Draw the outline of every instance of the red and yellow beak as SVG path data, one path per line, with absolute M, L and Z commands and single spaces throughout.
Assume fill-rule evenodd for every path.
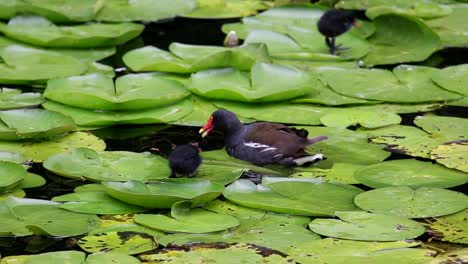
M 212 121 L 213 123 L 213 117 L 211 116 L 206 124 L 199 130 L 199 134 L 201 134 L 202 138 L 203 138 L 210 134 L 213 130 L 213 126 Z

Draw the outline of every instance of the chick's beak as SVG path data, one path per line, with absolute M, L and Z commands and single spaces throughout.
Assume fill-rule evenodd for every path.
M 212 117 L 210 117 L 210 118 L 206 124 L 199 130 L 199 135 L 200 133 L 202 138 L 203 138 L 210 134 L 212 132 L 213 128 L 212 121 Z
M 352 23 L 354 27 L 359 28 L 361 27 L 359 26 L 361 26 L 357 20 L 356 20 Z

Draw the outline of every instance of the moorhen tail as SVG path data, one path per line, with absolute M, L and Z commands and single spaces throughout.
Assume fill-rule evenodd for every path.
M 243 125 L 234 113 L 226 110 L 218 110 L 213 113 L 208 121 L 200 131 L 203 138 L 215 130 L 224 133 L 224 143 L 226 150 L 229 155 L 238 159 L 245 160 L 257 165 L 276 164 L 291 166 L 300 166 L 313 163 L 323 158 L 323 154 L 310 155 L 305 150 L 306 147 L 317 142 L 327 139 L 326 135 L 313 138 L 307 138 L 309 132 L 304 129 L 298 129 L 279 124 L 267 122 L 259 122 L 246 125 Z
M 169 162 L 169 166 L 171 170 L 171 177 L 176 177 L 185 176 L 190 177 L 194 176 L 198 168 L 202 162 L 202 158 L 199 154 L 199 150 L 197 144 L 187 144 L 181 145 L 176 147 L 170 154 L 168 158 Z
M 353 26 L 360 27 L 353 15 L 343 11 L 333 9 L 327 11 L 322 15 L 317 24 L 318 29 L 321 34 L 325 36 L 325 41 L 330 50 L 331 54 L 335 55 L 336 51 L 340 49 L 340 45 L 335 45 L 335 38 L 340 35 L 346 32 Z

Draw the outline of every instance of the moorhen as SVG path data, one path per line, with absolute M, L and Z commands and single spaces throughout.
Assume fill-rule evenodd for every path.
M 276 164 L 291 166 L 297 166 L 308 165 L 322 159 L 323 154 L 309 155 L 304 149 L 308 146 L 317 142 L 327 139 L 326 135 L 313 138 L 307 138 L 309 132 L 304 129 L 298 129 L 289 127 L 284 125 L 267 122 L 259 122 L 246 125 L 243 125 L 234 113 L 226 110 L 217 110 L 211 116 L 208 121 L 199 131 L 203 138 L 215 130 L 224 133 L 224 143 L 226 150 L 229 155 L 238 159 L 245 160 L 257 165 Z
M 334 9 L 332 9 L 325 12 L 320 18 L 317 24 L 318 29 L 321 34 L 325 36 L 325 41 L 330 50 L 330 53 L 334 55 L 337 50 L 342 50 L 345 48 L 340 48 L 341 45 L 335 45 L 335 38 L 340 35 L 348 31 L 352 26 L 359 27 L 359 25 L 353 15 L 346 12 Z
M 168 158 L 169 162 L 169 166 L 171 170 L 171 177 L 175 177 L 186 176 L 190 177 L 194 176 L 198 168 L 202 162 L 202 158 L 199 154 L 199 149 L 196 143 L 186 144 L 177 146 L 170 154 Z

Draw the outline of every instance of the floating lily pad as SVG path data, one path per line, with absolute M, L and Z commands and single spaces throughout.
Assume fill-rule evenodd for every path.
M 462 64 L 454 66 L 447 67 L 439 71 L 434 72 L 431 77 L 433 81 L 445 89 L 454 92 L 468 96 L 468 88 L 466 84 L 468 81 L 468 64 Z M 468 46 L 468 40 L 467 43 Z
M 108 252 L 104 253 L 94 253 L 87 256 L 85 264 L 99 264 L 106 263 L 127 264 L 140 264 L 141 262 L 136 258 L 132 256 L 130 256 L 124 253 L 112 252 Z
M 243 172 L 247 170 L 242 168 L 220 164 L 207 164 L 205 160 L 198 169 L 195 179 L 201 179 L 206 180 L 224 185 L 226 185 L 233 182 L 242 176 Z
M 236 205 L 229 202 L 219 200 L 215 200 L 204 206 L 204 208 L 218 213 L 227 214 L 236 217 L 242 223 L 237 228 L 215 233 L 207 234 L 172 234 L 162 237 L 160 241 L 161 245 L 166 245 L 170 243 L 174 245 L 181 245 L 192 242 L 201 242 L 248 243 L 267 247 L 284 252 L 295 247 L 300 243 L 316 239 L 320 239 L 320 237 L 304 227 L 310 221 L 308 217 L 276 214 L 248 208 Z
M 325 80 L 332 89 L 341 94 L 362 99 L 400 103 L 421 102 L 429 102 L 449 100 L 460 98 L 459 94 L 449 92 L 441 88 L 431 81 L 431 75 L 438 70 L 430 67 L 418 66 L 401 65 L 393 69 L 393 73 L 389 71 L 381 69 L 360 69 L 342 70 L 334 69 L 325 74 Z
M 88 48 L 114 46 L 128 41 L 139 35 L 144 29 L 143 25 L 131 23 L 110 24 L 98 23 L 90 23 L 82 25 L 66 26 L 59 26 L 55 25 L 43 17 L 27 16 L 19 16 L 10 20 L 7 25 L 0 24 L 0 31 L 8 37 L 27 43 L 39 46 L 46 47 L 79 48 Z
M 443 241 L 447 241 L 451 242 L 456 243 L 468 244 L 468 225 L 467 227 L 466 222 L 468 215 L 468 210 L 463 210 L 463 211 L 450 215 L 436 218 L 436 221 L 430 225 L 431 229 L 436 232 L 435 238 Z
M 136 254 L 147 251 L 157 248 L 158 244 L 152 236 L 142 233 L 135 232 L 129 231 L 131 232 L 109 232 L 85 236 L 80 239 L 77 244 L 85 251 L 90 253 L 103 252 L 123 253 L 131 255 Z
M 35 234 L 38 235 L 63 236 L 74 236 L 83 234 L 91 230 L 97 225 L 99 220 L 95 215 L 83 214 L 72 212 L 59 208 L 57 203 L 45 200 L 29 199 L 22 199 L 11 196 L 0 204 L 0 217 L 3 224 L 0 228 L 0 234 L 7 236 L 22 236 Z
M 170 123 L 175 125 L 190 126 L 202 126 L 207 122 L 207 117 L 211 115 L 215 111 L 219 109 L 212 103 L 208 100 L 202 98 L 193 94 L 187 99 L 191 102 L 192 106 L 192 111 L 187 115 L 175 121 Z
M 27 174 L 20 185 L 19 184 L 19 188 L 33 188 L 42 186 L 46 184 L 46 180 L 41 176 L 33 173 L 27 173 Z
M 49 110 L 62 113 L 73 118 L 73 119 L 77 125 L 88 127 L 98 127 L 122 124 L 156 124 L 173 122 L 189 114 L 192 109 L 192 104 L 190 100 L 183 100 L 175 104 L 154 108 L 136 111 L 94 111 L 87 109 L 73 107 L 50 101 L 43 104 L 43 107 Z
M 0 193 L 8 192 L 13 190 L 17 187 L 21 185 L 22 182 L 27 175 L 26 169 L 19 164 L 7 161 L 0 161 Z
M 43 50 L 16 45 L 11 45 L 4 48 L 0 54 L 5 64 L 0 64 L 0 83 L 5 84 L 16 84 L 27 83 L 33 81 L 43 81 L 48 79 L 75 75 L 79 75 L 87 70 L 86 64 L 76 58 L 56 52 Z
M 180 202 L 173 205 L 171 212 L 171 216 L 168 216 L 160 214 L 140 214 L 135 216 L 135 222 L 144 226 L 163 231 L 168 232 L 199 233 L 206 233 L 220 231 L 235 227 L 239 225 L 239 220 L 233 216 L 217 213 L 200 208 L 190 209 L 189 207 L 184 209 L 178 208 L 186 202 Z
M 51 263 L 74 264 L 80 264 L 84 263 L 86 256 L 84 252 L 74 251 L 56 251 L 50 252 L 40 254 L 32 255 L 27 255 L 9 256 L 2 259 L 2 263 L 13 263 L 24 264 L 28 263 L 32 264 L 39 263 Z
M 468 251 L 467 247 L 462 249 L 454 250 L 442 253 L 438 255 L 437 256 L 431 263 L 432 264 L 436 264 L 455 263 L 459 263 L 468 262 Z
M 436 160 L 439 163 L 449 168 L 452 168 L 466 172 L 468 172 L 468 140 L 462 140 L 450 142 L 440 145 L 436 147 L 431 150 L 431 158 Z
M 355 179 L 354 174 L 355 171 L 365 166 L 366 165 L 339 162 L 335 162 L 330 169 L 325 169 L 310 167 L 299 167 L 295 168 L 296 173 L 289 175 L 293 178 L 304 179 L 311 179 L 319 177 L 320 179 L 325 181 L 338 183 L 349 184 L 356 184 L 361 183 Z
M 454 12 L 450 6 L 431 2 L 418 1 L 414 1 L 412 5 L 407 5 L 410 3 L 403 3 L 400 1 L 399 5 L 396 6 L 392 5 L 388 5 L 387 3 L 379 2 L 383 5 L 374 6 L 370 8 L 366 11 L 366 16 L 372 19 L 381 15 L 390 13 L 407 15 L 410 16 L 414 16 L 427 19 L 447 16 Z M 377 0 L 373 3 L 378 2 Z
M 52 138 L 47 141 L 37 142 L 16 142 L 0 141 L 0 148 L 4 151 L 15 151 L 21 154 L 35 162 L 41 162 L 50 156 L 76 148 L 84 147 L 93 149 L 97 151 L 101 151 L 105 149 L 105 145 L 104 141 L 89 133 L 81 132 L 76 132 L 61 136 L 57 136 Z
M 193 92 L 201 96 L 216 99 L 221 99 L 245 102 L 268 102 L 284 100 L 304 95 L 310 91 L 309 76 L 304 72 L 288 67 L 270 64 L 258 63 L 252 67 L 250 76 L 233 68 L 218 69 L 202 71 L 192 75 L 189 89 Z
M 9 192 L 4 193 L 0 193 L 0 201 L 4 201 L 5 200 L 9 197 L 11 196 L 19 198 L 23 198 L 26 197 L 26 194 L 24 190 L 22 189 L 17 188 Z M 0 233 L 1 235 L 1 231 Z
M 357 195 L 354 200 L 355 204 L 361 208 L 376 213 L 394 215 L 412 218 L 421 218 L 441 216 L 451 214 L 462 210 L 468 207 L 468 197 L 461 193 L 445 189 L 422 187 L 415 190 L 406 186 L 399 186 L 397 187 L 387 187 L 373 190 Z
M 197 8 L 191 12 L 186 14 L 181 15 L 184 17 L 197 18 L 211 19 L 230 18 L 242 17 L 256 14 L 258 10 L 266 9 L 270 6 L 267 1 L 257 0 L 251 0 L 247 1 L 243 0 L 219 0 L 215 1 L 209 0 L 197 0 Z
M 18 164 L 27 162 L 28 160 L 25 156 L 21 154 L 16 152 L 0 151 L 0 160 L 3 161 L 7 161 L 11 162 L 18 163 Z
M 17 89 L 4 88 L 0 88 L 0 109 L 3 110 L 19 108 L 27 107 L 31 107 L 39 105 L 44 101 L 42 97 L 41 93 L 22 93 L 21 90 Z
M 376 17 L 373 21 L 377 31 L 368 39 L 370 46 L 369 52 L 363 60 L 367 66 L 387 64 L 393 64 L 405 62 L 413 62 L 422 61 L 428 58 L 433 53 L 441 48 L 441 42 L 439 36 L 418 18 L 404 15 L 392 14 L 387 14 Z
M 135 206 L 124 203 L 117 199 L 113 198 L 102 192 L 81 192 L 77 193 L 71 193 L 59 196 L 52 198 L 52 201 L 61 202 L 66 202 L 59 207 L 74 212 L 93 214 L 121 214 L 136 213 L 144 211 L 146 209 L 139 207 Z
M 357 209 L 352 202 L 353 197 L 362 190 L 351 186 L 327 183 L 323 182 L 317 183 L 291 181 L 270 183 L 266 186 L 262 185 L 256 185 L 247 180 L 238 180 L 226 188 L 223 194 L 229 201 L 248 207 L 266 210 L 274 212 L 300 215 L 323 216 L 333 216 L 335 211 L 346 210 L 355 210 Z M 333 196 L 329 195 L 333 192 Z
M 106 0 L 102 9 L 97 15 L 96 20 L 101 21 L 110 21 L 114 22 L 123 21 L 155 21 L 163 19 L 172 18 L 172 17 L 190 12 L 196 8 L 196 0 L 138 0 L 134 1 L 118 0 Z
M 86 179 L 94 181 L 125 181 L 132 180 L 147 181 L 163 179 L 170 177 L 170 171 L 167 160 L 159 156 L 153 155 L 147 152 L 143 153 L 138 153 L 122 151 L 109 151 L 97 152 L 92 149 L 84 148 L 76 148 L 69 152 L 66 152 L 51 156 L 43 164 L 46 169 L 65 177 L 82 179 Z
M 415 188 L 420 187 L 429 187 L 448 188 L 464 184 L 468 181 L 468 174 L 447 168 L 438 164 L 433 164 L 430 162 L 425 162 L 414 160 L 408 160 L 393 160 L 367 166 L 358 170 L 354 173 L 354 177 L 361 183 L 374 188 L 379 188 L 393 186 L 407 186 Z
M 409 247 L 417 246 L 419 242 L 407 242 L 403 241 L 393 242 L 373 242 L 346 240 L 341 240 L 329 238 L 319 240 L 306 242 L 291 250 L 287 253 L 296 261 L 305 264 L 349 263 L 350 264 L 375 263 L 382 263 L 395 262 L 405 264 L 425 264 L 432 260 L 436 252 L 431 250 L 418 248 L 414 249 Z
M 44 96 L 49 99 L 59 103 L 75 107 L 88 109 L 117 110 L 131 110 L 146 109 L 165 105 L 169 105 L 181 100 L 190 94 L 188 90 L 180 83 L 169 79 L 163 75 L 150 73 L 148 74 L 130 74 L 117 78 L 115 88 L 111 78 L 99 74 L 95 74 L 55 79 L 48 81 L 47 88 L 44 92 Z
M 315 219 L 309 224 L 309 228 L 313 231 L 319 234 L 330 237 L 335 237 L 345 239 L 372 241 L 394 241 L 410 239 L 420 236 L 425 232 L 424 226 L 414 221 L 403 217 L 391 216 L 380 214 L 376 214 L 364 212 L 336 212 L 335 215 L 341 219 Z
M 205 180 L 201 180 L 185 178 L 168 179 L 157 182 L 145 184 L 139 181 L 117 182 L 107 182 L 103 183 L 106 188 L 106 193 L 115 198 L 125 202 L 131 204 L 147 208 L 170 208 L 175 202 L 189 200 L 192 202 L 192 206 L 196 206 L 207 202 L 213 200 L 222 193 L 224 186 L 219 184 L 210 182 Z
M 467 134 L 468 128 L 468 119 L 462 118 L 443 116 L 425 115 L 427 116 L 417 116 L 414 120 L 414 124 L 420 127 L 427 132 L 433 134 L 443 134 L 447 138 L 451 140 L 460 140 L 468 138 Z
M 131 231 L 133 232 L 144 233 L 154 237 L 154 238 L 158 239 L 164 235 L 162 232 L 149 228 L 134 223 L 134 214 L 126 214 L 122 215 L 104 215 L 100 217 L 100 225 L 88 233 L 90 235 L 103 233 L 110 232 L 126 232 Z
M 349 126 L 360 125 L 367 128 L 374 128 L 397 124 L 401 123 L 401 118 L 398 114 L 386 112 L 381 112 L 349 109 L 348 111 L 344 112 L 337 112 L 324 115 L 320 119 L 323 124 L 328 127 L 338 127 L 345 128 Z
M 466 27 L 463 26 L 463 20 L 464 22 L 468 13 L 468 4 L 464 4 L 460 3 L 455 5 L 450 5 L 452 12 L 450 15 L 438 18 L 423 21 L 429 26 L 429 27 L 439 35 L 443 45 L 451 47 L 466 47 L 468 44 L 468 37 L 466 33 Z

